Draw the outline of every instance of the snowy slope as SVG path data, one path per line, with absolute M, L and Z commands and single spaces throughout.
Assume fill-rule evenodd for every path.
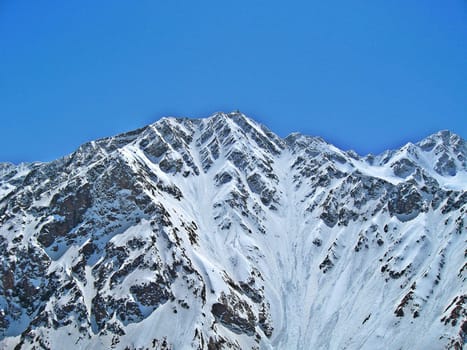
M 465 213 L 467 200 L 467 145 L 460 137 L 446 130 L 398 150 L 363 157 L 340 150 L 317 137 L 293 134 L 284 139 L 239 113 L 218 113 L 204 120 L 166 118 L 139 130 L 86 144 L 69 156 L 50 163 L 0 164 L 0 245 L 2 257 L 0 288 L 0 348 L 164 349 L 461 349 L 467 340 L 467 292 L 466 288 L 467 254 Z

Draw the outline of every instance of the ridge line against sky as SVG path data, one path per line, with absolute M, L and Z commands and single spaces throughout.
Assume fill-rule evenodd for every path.
M 445 2 L 408 0 L 391 2 L 358 1 L 351 4 L 340 0 L 330 3 L 302 1 L 241 1 L 230 3 L 208 0 L 199 2 L 142 0 L 137 3 L 103 0 L 97 4 L 90 0 L 64 2 L 47 0 L 41 2 L 5 0 L 0 3 L 0 162 L 49 161 L 69 154 L 85 142 L 139 128 L 166 116 L 207 117 L 217 110 L 228 112 L 238 109 L 283 137 L 295 131 L 321 137 L 344 150 L 353 149 L 362 155 L 397 148 L 408 142 L 415 142 L 446 128 L 465 139 L 467 134 L 467 1 L 455 0 Z
M 311 135 L 298 131 L 293 131 L 286 135 L 279 135 L 272 130 L 264 123 L 252 118 L 237 109 L 236 111 L 228 112 L 220 111 L 212 113 L 207 116 L 203 117 L 172 116 L 168 115 L 160 118 L 152 122 L 130 130 L 124 130 L 115 134 L 99 137 L 95 139 L 85 141 L 77 146 L 77 147 L 70 152 L 49 160 L 43 161 L 28 161 L 12 162 L 0 160 L 0 163 L 8 163 L 19 164 L 23 163 L 46 162 L 57 160 L 74 152 L 82 145 L 88 142 L 95 141 L 115 137 L 129 133 L 158 122 L 164 118 L 187 119 L 193 120 L 206 119 L 218 113 L 223 113 L 227 114 L 235 112 L 239 112 L 248 118 L 264 126 L 284 140 L 284 139 L 293 134 L 297 134 L 314 137 L 320 137 L 326 142 L 338 148 L 343 151 L 355 151 L 353 147 L 347 148 L 342 148 L 326 138 L 319 135 Z M 399 149 L 409 143 L 415 144 L 427 138 L 443 131 L 447 131 L 459 136 L 464 140 L 466 140 L 462 136 L 448 129 L 443 129 L 426 135 L 419 139 L 415 140 L 406 140 L 394 147 L 384 149 L 380 152 L 376 153 L 371 152 L 363 154 L 360 153 L 359 156 L 378 155 L 388 151 L 394 151 Z

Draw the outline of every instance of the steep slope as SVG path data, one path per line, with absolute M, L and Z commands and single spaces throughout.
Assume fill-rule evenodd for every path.
M 420 142 L 375 156 L 360 157 L 352 152 L 344 152 L 318 138 L 295 134 L 283 139 L 240 113 L 216 114 L 203 120 L 165 118 L 140 130 L 82 145 L 76 152 L 55 162 L 0 166 L 0 245 L 2 257 L 0 288 L 0 347 L 26 349 L 38 348 L 197 349 L 372 349 L 379 348 L 412 349 L 461 349 L 467 338 L 466 284 L 467 254 L 465 214 L 467 199 L 467 146 L 461 138 L 445 130 Z

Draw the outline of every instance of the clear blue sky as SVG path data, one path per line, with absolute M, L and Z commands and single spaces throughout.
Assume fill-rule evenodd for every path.
M 98 0 L 0 0 L 0 161 L 49 161 L 71 152 L 84 142 L 141 127 L 167 115 L 201 117 L 217 111 L 240 110 L 282 136 L 294 131 L 321 136 L 343 149 L 354 149 L 361 154 L 397 147 L 408 141 L 416 141 L 440 129 L 449 129 L 467 138 L 467 0 L 323 1 L 256 1 Z

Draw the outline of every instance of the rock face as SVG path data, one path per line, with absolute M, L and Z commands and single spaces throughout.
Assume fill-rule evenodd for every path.
M 363 157 L 337 149 L 320 138 L 293 134 L 284 139 L 239 113 L 219 113 L 205 119 L 163 119 L 142 129 L 82 145 L 74 154 L 50 163 L 0 164 L 0 349 L 62 349 L 66 348 L 141 349 L 462 349 L 467 339 L 467 254 L 465 213 L 467 206 L 467 147 L 464 140 L 446 130 L 396 151 Z

